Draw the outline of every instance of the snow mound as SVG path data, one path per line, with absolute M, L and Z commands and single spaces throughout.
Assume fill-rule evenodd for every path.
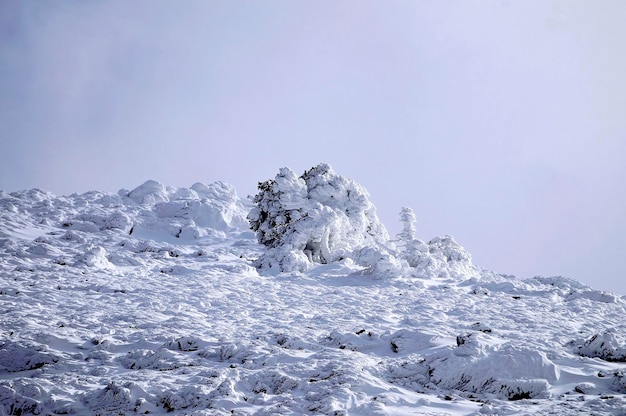
M 92 248 L 88 248 L 88 251 L 86 252 L 77 260 L 77 264 L 83 264 L 89 267 L 104 269 L 114 268 L 114 266 L 108 259 L 106 255 L 106 250 L 102 247 L 94 247 Z
M 431 279 L 436 278 L 449 278 L 458 279 L 480 275 L 480 270 L 473 265 L 470 254 L 450 236 L 436 237 L 426 243 L 416 237 L 415 215 L 410 208 L 404 207 L 400 213 L 400 220 L 403 225 L 403 231 L 396 237 L 399 246 L 398 257 L 406 262 L 410 268 L 409 272 L 412 276 Z
M 478 275 L 478 269 L 473 265 L 470 254 L 450 236 L 445 236 L 435 238 L 426 243 L 418 239 L 412 241 L 407 247 L 404 253 L 404 257 L 412 268 L 411 273 L 414 276 L 426 278 L 452 278 L 454 279 L 465 278 Z
M 442 388 L 456 390 L 462 393 L 470 393 L 491 394 L 499 398 L 507 400 L 515 400 L 541 397 L 546 397 L 551 382 L 557 381 L 559 377 L 559 371 L 555 364 L 548 359 L 544 353 L 514 346 L 509 344 L 500 347 L 492 345 L 493 338 L 481 333 L 471 333 L 457 337 L 457 346 L 437 354 L 427 359 L 426 363 L 431 382 Z
M 208 185 L 196 182 L 191 188 L 181 188 L 167 187 L 155 181 L 148 181 L 142 185 L 129 192 L 122 189 L 119 193 L 123 200 L 142 205 L 145 211 L 129 231 L 148 236 L 155 232 L 164 232 L 176 238 L 191 239 L 201 238 L 208 235 L 217 235 L 247 228 L 246 214 L 249 209 L 244 201 L 240 199 L 232 186 L 223 182 L 216 182 Z
M 156 205 L 156 204 L 169 201 L 168 194 L 172 194 L 172 188 L 168 193 L 168 189 L 162 184 L 153 180 L 149 180 L 126 194 L 126 196 L 137 204 L 148 205 Z
M 209 236 L 223 236 L 230 233 L 240 233 L 248 229 L 247 214 L 250 208 L 247 201 L 240 199 L 232 186 L 223 182 L 208 184 L 196 183 L 190 188 L 167 187 L 155 181 L 149 181 L 131 191 L 120 190 L 117 195 L 93 192 L 65 197 L 57 197 L 39 190 L 10 193 L 0 199 L 0 204 L 3 208 L 0 219 L 6 224 L 0 232 L 0 237 L 19 239 L 40 237 L 39 244 L 29 248 L 35 255 L 48 256 L 59 255 L 46 244 L 45 234 L 52 228 L 60 228 L 67 231 L 66 239 L 80 239 L 84 233 L 93 234 L 104 232 L 120 233 L 140 238 L 161 240 L 175 238 L 190 241 Z

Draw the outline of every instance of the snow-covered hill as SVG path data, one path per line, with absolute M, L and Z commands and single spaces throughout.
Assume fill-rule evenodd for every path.
M 290 180 L 268 198 L 242 199 L 224 182 L 178 189 L 149 181 L 133 190 L 111 194 L 95 192 L 58 197 L 40 190 L 9 193 L 0 191 L 0 415 L 51 414 L 181 414 L 198 415 L 299 414 L 362 415 L 571 414 L 626 415 L 626 299 L 559 277 L 520 280 L 488 271 L 472 264 L 470 255 L 450 237 L 438 237 L 426 242 L 404 236 L 401 243 L 386 242 L 366 193 L 353 182 L 334 177 L 321 184 L 304 175 L 301 179 L 282 171 Z M 266 217 L 259 212 L 262 199 L 275 215 L 271 219 L 292 234 L 269 248 L 260 244 L 247 219 L 250 211 L 259 228 Z M 278 258 L 275 250 L 294 250 L 300 240 L 306 249 L 293 270 L 278 261 L 282 271 L 265 266 Z M 299 222 L 284 222 L 276 203 L 298 213 Z M 341 189 L 349 189 L 350 205 L 334 199 Z M 323 218 L 332 218 L 333 233 L 323 227 Z M 297 188 L 301 199 L 282 196 Z M 357 236 L 361 226 L 369 235 Z

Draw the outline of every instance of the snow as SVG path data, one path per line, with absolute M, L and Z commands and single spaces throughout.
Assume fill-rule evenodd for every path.
M 151 180 L 131 191 L 109 194 L 95 191 L 80 195 L 58 196 L 39 190 L 0 194 L 0 297 L 2 328 L 0 339 L 0 414 L 119 414 L 258 415 L 281 414 L 391 415 L 568 414 L 623 415 L 626 404 L 625 298 L 559 276 L 523 280 L 489 271 L 473 264 L 470 254 L 449 235 L 424 241 L 416 239 L 412 211 L 404 210 L 405 231 L 399 241 L 390 241 L 364 189 L 321 164 L 310 190 L 303 178 L 282 169 L 284 190 L 299 189 L 300 194 L 282 196 L 282 207 L 321 213 L 315 220 L 291 229 L 308 240 L 299 248 L 288 238 L 287 250 L 301 250 L 330 223 L 334 234 L 320 257 L 305 255 L 300 267 L 267 273 L 260 260 L 272 249 L 283 250 L 285 245 L 269 248 L 259 243 L 247 220 L 256 202 L 239 197 L 232 186 L 220 182 L 175 189 Z M 374 225 L 375 233 L 363 236 L 366 224 Z M 349 188 L 354 199 L 341 199 Z

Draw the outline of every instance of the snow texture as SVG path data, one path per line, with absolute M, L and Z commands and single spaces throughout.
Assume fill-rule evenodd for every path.
M 473 264 L 469 253 L 450 236 L 418 240 L 413 211 L 405 207 L 399 215 L 405 230 L 391 242 L 364 188 L 321 164 L 299 176 L 283 168 L 275 179 L 261 183 L 259 194 L 251 201 L 239 198 L 232 187 L 221 182 L 176 189 L 151 180 L 131 191 L 58 196 L 37 189 L 11 193 L 0 191 L 0 309 L 3 315 L 0 336 L 0 415 L 100 414 L 253 415 L 300 414 L 341 415 L 568 415 L 573 414 L 624 415 L 626 392 L 625 298 L 561 277 L 541 277 L 525 280 L 488 271 Z

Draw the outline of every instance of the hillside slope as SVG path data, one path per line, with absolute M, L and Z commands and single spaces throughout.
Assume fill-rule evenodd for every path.
M 435 238 L 425 244 L 431 262 L 416 269 L 403 263 L 384 274 L 349 257 L 325 264 L 313 263 L 306 270 L 260 274 L 254 263 L 267 249 L 258 243 L 246 219 L 253 203 L 238 197 L 234 189 L 223 182 L 175 189 L 150 180 L 134 190 L 110 194 L 98 192 L 58 197 L 40 190 L 0 194 L 0 414 L 182 414 L 197 415 L 342 414 L 371 415 L 568 414 L 625 415 L 626 403 L 626 349 L 625 298 L 558 277 L 520 280 L 478 268 L 451 237 Z

